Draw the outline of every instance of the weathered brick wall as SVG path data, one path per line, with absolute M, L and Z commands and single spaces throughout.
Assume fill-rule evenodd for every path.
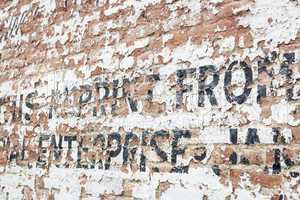
M 300 199 L 300 100 L 300 1 L 294 0 L 91 0 L 1 0 L 0 5 L 0 186 L 0 199 L 134 199 L 205 200 Z

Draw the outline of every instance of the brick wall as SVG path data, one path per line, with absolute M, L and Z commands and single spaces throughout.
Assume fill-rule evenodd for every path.
M 0 199 L 60 199 L 64 200 L 81 199 L 88 200 L 97 199 L 108 200 L 123 199 L 202 200 L 267 199 L 273 200 L 300 199 L 300 100 L 300 0 L 115 0 L 1 0 L 0 9 Z

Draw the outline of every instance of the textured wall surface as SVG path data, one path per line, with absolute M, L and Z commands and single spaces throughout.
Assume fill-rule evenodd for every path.
M 300 200 L 300 4 L 299 0 L 0 0 L 0 199 L 92 200 L 96 199 L 109 200 L 130 199 L 161 200 L 288 200 Z

